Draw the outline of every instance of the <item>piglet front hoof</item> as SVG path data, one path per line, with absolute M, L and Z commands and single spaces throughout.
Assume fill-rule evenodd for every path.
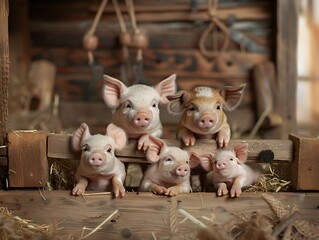
M 138 141 L 138 149 L 141 150 L 146 151 L 150 145 L 149 135 L 144 135 L 140 137 Z
M 165 195 L 170 196 L 176 196 L 179 192 L 180 194 L 180 190 L 179 187 L 174 186 L 169 188 L 168 189 L 168 190 L 165 194 Z
M 195 137 L 192 133 L 191 135 L 187 135 L 182 138 L 185 145 L 186 146 L 191 146 L 195 145 L 195 141 L 196 141 Z
M 85 190 L 85 189 L 82 185 L 78 184 L 73 188 L 72 193 L 72 195 L 78 195 L 76 196 L 84 194 Z
M 230 136 L 227 134 L 218 134 L 216 141 L 217 141 L 218 146 L 222 148 L 223 147 L 227 147 L 228 145 L 230 140 Z
M 168 190 L 168 189 L 162 186 L 159 186 L 157 185 L 152 188 L 152 192 L 155 194 L 161 195 L 166 194 L 166 193 Z
M 226 184 L 222 184 L 218 189 L 217 194 L 219 196 L 224 196 L 228 194 L 228 190 Z
M 115 198 L 120 197 L 124 197 L 125 193 L 125 189 L 124 186 L 119 184 L 120 185 L 115 185 L 114 188 L 114 196 Z
M 233 197 L 239 197 L 242 192 L 241 188 L 239 187 L 232 187 L 230 191 L 230 196 Z

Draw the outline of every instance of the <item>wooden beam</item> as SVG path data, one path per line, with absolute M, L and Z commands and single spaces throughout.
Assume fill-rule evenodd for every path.
M 294 145 L 294 155 L 293 160 L 290 164 L 291 174 L 291 182 L 293 187 L 297 190 L 319 190 L 319 157 L 318 159 L 319 153 L 319 138 L 312 137 L 307 137 L 299 135 L 290 135 L 289 138 L 293 141 Z
M 0 23 L 1 21 L 0 28 L 0 145 L 4 145 L 7 130 L 8 112 L 8 99 L 9 77 L 10 73 L 9 66 L 10 66 L 9 61 L 9 46 L 8 29 L 8 25 L 9 5 L 8 0 L 0 1 Z
M 48 181 L 48 163 L 46 153 L 47 132 L 31 131 L 15 131 L 8 134 L 8 145 L 9 167 L 9 187 L 41 187 L 45 186 Z
M 255 192 L 251 193 L 243 192 L 239 198 L 217 197 L 215 193 L 197 193 L 181 194 L 172 198 L 146 193 L 127 192 L 122 199 L 112 199 L 112 195 L 71 196 L 69 191 L 42 191 L 42 197 L 38 190 L 28 191 L 20 191 L 0 191 L 1 206 L 6 208 L 21 219 L 27 219 L 38 225 L 52 226 L 52 222 L 58 223 L 59 229 L 53 233 L 56 238 L 64 238 L 68 236 L 72 239 L 81 239 L 81 233 L 88 234 L 91 230 L 84 231 L 83 227 L 94 229 L 116 210 L 119 212 L 87 239 L 156 239 L 172 239 L 170 224 L 170 219 L 175 216 L 178 239 L 183 238 L 187 239 L 191 236 L 195 236 L 199 230 L 199 226 L 189 220 L 185 221 L 185 217 L 176 209 L 182 209 L 189 213 L 195 218 L 204 223 L 210 228 L 213 222 L 207 221 L 214 216 L 220 227 L 231 228 L 250 220 L 250 216 L 263 216 L 262 220 L 274 222 L 278 220 L 271 218 L 274 214 L 260 193 Z M 290 206 L 300 212 L 303 218 L 299 221 L 303 224 L 306 220 L 313 223 L 314 228 L 319 220 L 318 209 L 319 193 L 269 193 L 274 199 L 277 209 L 283 210 L 279 213 L 285 214 L 286 207 Z M 174 209 L 173 200 L 177 201 L 177 205 Z M 41 236 L 39 232 L 37 236 Z
M 285 138 L 296 129 L 296 97 L 297 75 L 296 57 L 297 51 L 297 28 L 298 19 L 296 1 L 286 0 L 277 0 L 277 45 L 276 58 L 278 91 L 279 97 L 277 105 L 284 121 L 280 128 L 280 138 Z
M 249 146 L 249 159 L 255 161 L 262 162 L 262 159 L 260 159 L 260 153 L 265 150 L 271 150 L 274 154 L 274 161 L 292 161 L 292 147 L 293 149 L 292 141 L 288 140 L 231 140 L 230 146 L 243 142 L 247 142 Z M 80 159 L 79 153 L 74 153 L 70 147 L 70 143 L 71 135 L 55 134 L 48 134 L 48 151 L 47 156 L 52 158 L 73 159 Z M 135 157 L 139 163 L 145 157 L 145 153 L 143 151 L 137 150 L 136 140 L 129 140 L 128 144 L 124 150 L 118 151 L 115 154 L 126 162 L 130 161 L 134 162 Z M 186 150 L 191 151 L 216 151 L 216 144 L 215 140 L 197 140 L 196 146 L 190 147 L 185 147 Z M 182 147 L 181 141 L 174 139 L 164 139 L 168 145 L 173 146 Z

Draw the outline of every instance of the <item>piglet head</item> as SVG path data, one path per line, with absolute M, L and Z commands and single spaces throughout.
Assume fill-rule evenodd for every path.
M 238 87 L 227 86 L 218 90 L 207 87 L 196 87 L 190 92 L 182 90 L 175 94 L 167 97 L 170 102 L 168 106 L 169 113 L 178 114 L 182 114 L 181 124 L 188 129 L 195 133 L 202 134 L 213 134 L 219 131 L 222 126 L 227 120 L 224 110 L 229 111 L 234 110 L 239 105 L 245 85 L 242 85 Z
M 164 141 L 160 139 L 150 136 L 150 146 L 147 151 L 146 154 L 147 159 L 154 164 L 158 164 L 158 170 L 162 176 L 167 182 L 174 183 L 190 176 L 189 157 L 187 152 L 177 147 L 168 147 Z
M 214 170 L 224 176 L 232 176 L 237 174 L 239 164 L 244 164 L 247 159 L 248 153 L 248 145 L 246 144 L 239 144 L 234 146 L 233 150 L 228 150 L 220 149 L 216 152 L 216 156 L 214 160 Z
M 159 115 L 159 103 L 168 104 L 167 96 L 175 93 L 175 81 L 176 75 L 174 74 L 158 83 L 156 86 L 152 87 L 141 84 L 137 84 L 127 87 L 119 80 L 106 75 L 104 77 L 105 85 L 104 83 L 103 96 L 104 100 L 108 106 L 114 110 L 114 116 L 113 120 L 126 131 L 128 135 L 140 133 L 145 134 L 150 133 L 160 125 L 161 126 Z
M 114 163 L 115 159 L 114 153 L 115 149 L 122 149 L 126 144 L 127 139 L 124 131 L 113 124 L 109 124 L 106 129 L 106 135 L 97 134 L 95 135 L 91 135 L 89 128 L 86 123 L 82 123 L 80 127 L 76 130 L 72 137 L 71 142 L 72 146 L 74 150 L 82 150 L 81 159 L 80 163 L 85 167 L 93 168 L 98 169 L 105 169 L 105 167 L 112 167 Z

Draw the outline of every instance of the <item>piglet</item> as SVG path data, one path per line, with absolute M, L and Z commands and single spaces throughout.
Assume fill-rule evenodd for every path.
M 192 160 L 194 163 L 196 159 L 202 166 L 206 171 L 213 171 L 213 181 L 214 185 L 217 190 L 217 195 L 222 196 L 227 195 L 230 188 L 230 197 L 239 197 L 242 191 L 242 188 L 246 188 L 255 183 L 258 179 L 260 174 L 257 170 L 253 170 L 252 168 L 245 164 L 248 154 L 248 144 L 239 144 L 234 146 L 234 148 L 230 150 L 226 149 L 221 149 L 217 150 L 215 154 L 211 153 L 206 153 L 194 156 Z
M 177 132 L 177 137 L 181 139 L 186 146 L 194 145 L 197 138 L 204 138 L 208 139 L 215 138 L 220 148 L 228 145 L 231 135 L 230 127 L 227 121 L 227 117 L 224 110 L 229 111 L 236 109 L 241 100 L 243 91 L 246 85 L 244 84 L 238 87 L 226 86 L 220 89 L 219 90 L 207 87 L 197 87 L 189 92 L 182 90 L 173 95 L 167 97 L 169 101 L 168 109 L 170 113 L 177 114 L 182 114 Z
M 125 190 L 123 183 L 126 175 L 125 171 L 125 167 L 123 163 L 117 159 L 114 153 L 115 149 L 121 149 L 125 147 L 127 139 L 125 132 L 120 128 L 113 124 L 109 124 L 106 129 L 106 135 L 97 134 L 92 136 L 86 123 L 82 123 L 80 127 L 74 133 L 71 140 L 72 146 L 75 150 L 82 150 L 81 159 L 75 175 L 75 179 L 77 183 L 72 192 L 73 195 L 80 195 L 84 193 L 87 187 L 89 190 L 104 191 L 108 191 L 113 190 L 115 197 L 124 196 Z
M 167 146 L 163 140 L 150 136 L 150 145 L 146 153 L 146 157 L 151 164 L 150 165 L 145 172 L 139 187 L 139 191 L 149 191 L 155 194 L 171 196 L 175 196 L 179 193 L 188 193 L 192 190 L 190 184 L 190 175 L 189 156 L 187 152 L 177 147 L 172 147 Z
M 163 129 L 160 119 L 159 103 L 166 104 L 169 102 L 165 96 L 175 94 L 176 85 L 175 84 L 176 75 L 174 74 L 152 87 L 141 84 L 137 84 L 127 87 L 119 80 L 104 74 L 104 80 L 105 82 L 103 90 L 103 96 L 104 100 L 109 107 L 113 109 L 112 122 L 122 128 L 126 133 L 129 138 L 138 138 L 138 149 L 146 150 L 149 144 L 148 134 L 157 137 L 162 137 Z

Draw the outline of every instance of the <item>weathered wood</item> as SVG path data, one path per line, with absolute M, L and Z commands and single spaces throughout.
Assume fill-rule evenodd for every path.
M 261 151 L 266 150 L 270 150 L 274 152 L 274 161 L 292 161 L 292 142 L 289 140 L 231 140 L 230 147 L 238 143 L 243 142 L 247 142 L 249 146 L 249 159 L 252 160 L 261 162 L 261 159 L 259 159 L 259 155 Z M 79 154 L 74 154 L 70 146 L 70 140 L 71 136 L 60 134 L 48 134 L 48 151 L 47 156 L 53 158 L 64 158 L 79 159 Z M 144 158 L 146 154 L 142 151 L 137 149 L 137 144 L 136 140 L 131 139 L 128 143 L 124 150 L 118 151 L 116 153 L 117 156 L 124 158 L 128 158 L 132 159 L 137 158 Z M 191 151 L 216 151 L 216 140 L 197 140 L 196 145 L 191 147 L 185 147 L 186 150 Z M 182 147 L 181 141 L 174 139 L 164 139 L 169 146 L 173 146 Z M 140 160 L 136 161 L 139 162 Z
M 48 180 L 48 164 L 46 152 L 47 132 L 27 131 L 15 131 L 8 133 L 8 145 L 9 167 L 10 174 L 9 177 L 9 187 L 41 187 L 45 186 Z
M 290 135 L 289 139 L 293 141 L 294 145 L 294 156 L 293 160 L 290 164 L 291 174 L 291 182 L 293 187 L 298 190 L 319 190 L 319 138 L 315 138 L 307 137 L 299 135 Z
M 114 199 L 109 195 L 83 196 L 70 196 L 70 191 L 42 191 L 43 198 L 38 191 L 0 191 L 1 206 L 9 209 L 15 216 L 30 220 L 39 225 L 46 225 L 57 224 L 58 236 L 71 235 L 76 239 L 80 238 L 83 226 L 94 229 L 117 209 L 118 213 L 87 239 L 155 239 L 171 239 L 170 221 L 175 215 L 179 238 L 183 236 L 188 237 L 197 233 L 199 227 L 189 220 L 183 221 L 185 217 L 175 210 L 172 204 L 173 199 L 148 193 L 139 193 L 127 192 L 123 198 Z M 236 219 L 247 219 L 254 214 L 258 213 L 262 215 L 271 216 L 271 211 L 268 205 L 261 197 L 261 193 L 243 193 L 239 198 L 231 199 L 224 197 L 216 197 L 214 193 L 192 193 L 188 194 L 181 194 L 176 197 L 178 204 L 176 209 L 183 209 L 208 226 L 212 223 L 202 218 L 204 216 L 209 219 L 213 216 L 215 222 L 225 227 Z M 270 193 L 285 206 L 296 207 L 305 218 L 315 222 L 319 220 L 317 212 L 319 193 Z M 85 230 L 84 235 L 91 231 Z
M 8 25 L 9 5 L 8 0 L 0 1 L 0 23 L 1 21 L 0 28 L 0 86 L 1 84 L 0 91 L 0 145 L 4 145 L 6 134 L 7 129 L 8 113 L 8 99 L 9 77 L 10 72 L 9 67 L 9 48 L 8 29 Z
M 248 160 L 259 162 L 263 162 L 258 155 L 264 150 L 271 150 L 274 154 L 274 161 L 292 161 L 292 157 L 293 157 L 292 153 L 293 145 L 290 140 L 250 140 L 232 140 L 229 144 L 230 148 L 235 145 L 239 143 L 248 143 Z M 215 152 L 217 148 L 215 140 L 197 140 L 196 145 L 189 147 L 184 148 L 189 151 L 197 151 L 201 152 L 202 151 Z
M 296 96 L 297 74 L 296 59 L 298 19 L 297 8 L 297 1 L 281 0 L 277 2 L 277 39 L 276 62 L 279 97 L 278 101 L 279 111 L 285 123 L 280 126 L 280 138 L 285 138 L 296 129 Z
M 148 22 L 187 21 L 204 20 L 202 21 L 209 20 L 210 18 L 207 12 L 207 4 L 201 4 L 197 11 L 192 11 L 190 3 L 186 1 L 182 2 L 178 1 L 174 2 L 167 1 L 163 4 L 155 1 L 149 2 L 135 2 L 136 18 L 139 23 Z M 37 2 L 37 5 L 32 8 L 31 14 L 32 20 L 43 19 L 43 18 L 47 21 L 53 21 L 57 19 L 56 12 L 59 12 L 58 20 L 77 21 L 89 18 L 93 19 L 92 15 L 96 13 L 98 4 L 92 6 L 90 2 L 73 4 L 65 4 L 65 2 L 58 4 L 43 4 Z M 269 3 L 265 1 L 261 3 L 256 2 L 253 4 L 236 4 L 237 13 L 236 14 L 236 19 L 241 20 L 261 20 L 270 18 Z M 225 21 L 233 11 L 234 3 L 229 5 L 230 4 L 222 4 L 223 7 L 218 8 L 218 16 Z M 117 21 L 112 4 L 108 4 L 105 9 L 105 12 L 101 18 L 111 22 Z M 126 21 L 129 21 L 126 7 L 121 4 L 121 8 L 125 11 L 123 13 Z M 162 10 L 166 8 L 166 12 Z

